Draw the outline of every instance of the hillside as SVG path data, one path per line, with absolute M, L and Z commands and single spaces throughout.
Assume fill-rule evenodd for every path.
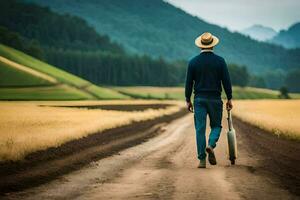
M 241 33 L 259 41 L 265 41 L 270 39 L 274 37 L 277 33 L 275 30 L 269 27 L 264 26 L 260 25 L 254 25 L 252 26 L 242 30 Z
M 49 63 L 98 85 L 146 85 L 165 86 L 178 85 L 184 81 L 185 69 L 186 64 L 170 63 L 161 58 L 154 59 L 149 56 L 128 55 L 120 45 L 110 41 L 109 36 L 97 33 L 94 28 L 87 24 L 85 20 L 75 16 L 57 13 L 37 5 L 29 4 L 20 1 L 12 0 L 10 1 L 0 1 L 0 43 L 5 44 Z
M 46 79 L 41 78 L 38 76 L 24 70 L 17 67 L 13 66 L 13 64 L 4 58 L 0 56 L 0 78 L 1 76 L 0 83 L 0 87 L 23 87 L 38 86 L 36 85 L 43 86 L 48 86 L 52 85 L 52 83 Z
M 286 30 L 284 30 L 280 31 L 277 35 L 270 40 L 270 42 L 280 45 L 281 45 L 287 48 L 300 48 L 300 23 L 296 23 Z
M 183 59 L 187 60 L 199 52 L 194 46 L 194 39 L 201 33 L 205 31 L 212 32 L 221 38 L 221 42 L 216 51 L 222 55 L 230 62 L 247 65 L 253 73 L 258 73 L 277 68 L 281 68 L 285 71 L 291 68 L 299 67 L 300 57 L 300 51 L 295 55 L 281 47 L 265 43 L 255 41 L 239 33 L 233 33 L 223 28 L 206 22 L 196 17 L 194 17 L 175 7 L 161 0 L 116 0 L 112 1 L 106 0 L 79 0 L 75 1 L 61 0 L 25 0 L 49 7 L 61 13 L 67 13 L 79 16 L 83 18 L 97 30 L 100 34 L 108 34 L 115 41 L 124 45 L 126 49 L 134 53 L 145 54 L 157 57 L 161 55 L 170 59 Z
M 0 73 L 1 77 L 0 86 L 0 99 L 5 100 L 55 100 L 104 99 L 118 99 L 127 98 L 126 96 L 112 90 L 96 86 L 85 80 L 57 68 L 9 47 L 0 44 Z
M 0 1 L 0 26 L 6 27 L 7 29 L 15 32 L 27 40 L 33 40 L 43 47 L 43 50 L 46 51 L 45 47 L 49 48 L 72 49 L 81 49 L 87 51 L 99 50 L 117 53 L 122 53 L 123 49 L 118 44 L 112 43 L 108 37 L 104 35 L 100 35 L 82 19 L 80 18 L 69 15 L 59 15 L 52 12 L 49 9 L 29 4 L 25 4 L 15 0 L 9 1 Z

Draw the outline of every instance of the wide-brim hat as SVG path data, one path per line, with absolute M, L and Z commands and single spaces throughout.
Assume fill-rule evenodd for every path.
M 201 48 L 211 48 L 215 46 L 219 43 L 219 39 L 215 36 L 208 32 L 206 32 L 204 33 L 197 38 L 196 37 L 195 44 L 195 45 Z

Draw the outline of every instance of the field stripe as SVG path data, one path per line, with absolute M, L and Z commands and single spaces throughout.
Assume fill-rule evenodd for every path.
M 8 59 L 1 56 L 0 57 L 0 62 L 1 62 L 17 69 L 25 72 L 37 77 L 41 78 L 50 82 L 53 83 L 57 84 L 59 82 L 56 79 L 48 75 L 32 69 L 32 68 L 27 67 L 23 65 L 19 64 Z

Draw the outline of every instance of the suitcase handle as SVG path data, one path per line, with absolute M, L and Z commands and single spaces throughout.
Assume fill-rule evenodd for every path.
M 227 117 L 228 123 L 228 127 L 230 131 L 233 129 L 233 125 L 232 120 L 231 111 L 229 110 L 227 110 L 228 118 Z

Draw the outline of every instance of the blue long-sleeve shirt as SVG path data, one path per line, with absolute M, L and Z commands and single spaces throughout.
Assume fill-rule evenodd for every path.
M 203 52 L 196 56 L 190 61 L 188 66 L 186 79 L 185 92 L 186 101 L 189 102 L 191 97 L 192 91 L 194 85 L 194 90 L 195 98 L 199 97 L 208 98 L 221 98 L 222 84 L 224 89 L 228 100 L 232 99 L 232 87 L 228 70 L 225 60 L 221 57 L 217 55 L 212 52 Z

